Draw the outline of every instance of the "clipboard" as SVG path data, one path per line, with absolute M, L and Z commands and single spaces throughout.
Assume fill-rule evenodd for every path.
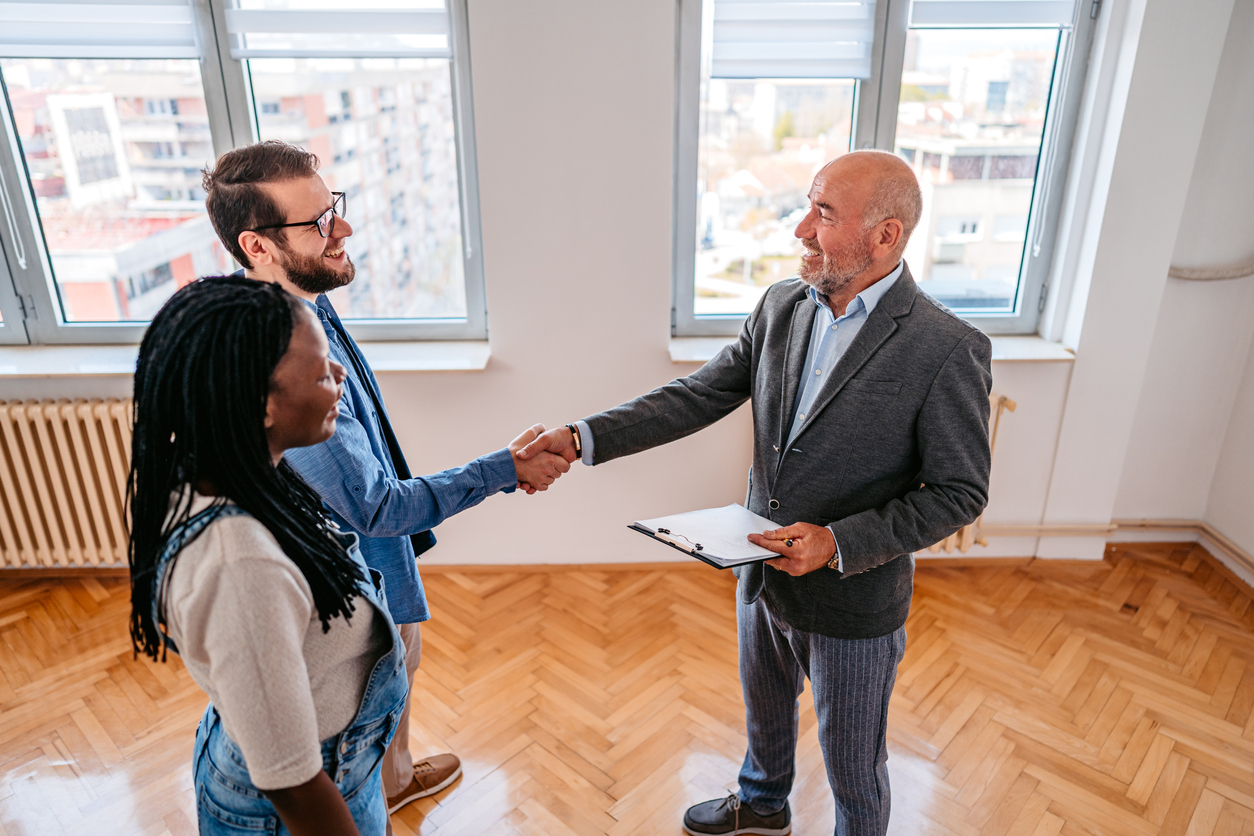
M 720 540 L 731 549 L 737 548 L 736 544 L 730 544 L 727 538 L 740 538 L 752 531 L 759 531 L 776 526 L 772 521 L 757 516 L 737 504 L 718 509 L 709 509 L 648 521 L 656 523 L 665 522 L 677 529 L 687 518 L 696 522 L 689 532 L 705 530 L 710 535 L 710 518 L 714 518 L 717 530 L 713 538 L 716 542 Z M 710 546 L 700 542 L 702 535 L 698 533 L 695 540 L 679 531 L 659 525 L 652 527 L 634 521 L 627 527 L 716 568 L 723 569 L 760 562 L 777 557 L 775 553 L 747 545 L 739 547 L 751 550 L 753 554 L 731 558 L 720 557 Z

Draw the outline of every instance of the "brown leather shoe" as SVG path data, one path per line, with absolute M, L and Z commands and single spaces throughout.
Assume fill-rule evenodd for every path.
M 452 784 L 462 773 L 460 758 L 452 754 L 439 754 L 424 759 L 414 764 L 414 775 L 408 786 L 395 796 L 388 797 L 387 802 L 389 815 L 413 801 L 438 793 Z

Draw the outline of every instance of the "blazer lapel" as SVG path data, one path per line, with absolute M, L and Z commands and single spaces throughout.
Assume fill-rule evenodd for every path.
M 808 351 L 817 306 L 807 293 L 794 307 L 785 355 L 780 417 L 776 443 L 782 448 L 787 440 L 787 434 L 790 427 L 804 364 Z
M 917 287 L 906 268 L 869 316 L 866 322 L 824 383 L 809 415 L 798 431 L 798 438 L 822 412 L 843 387 L 897 329 L 896 317 L 908 314 L 917 292 Z

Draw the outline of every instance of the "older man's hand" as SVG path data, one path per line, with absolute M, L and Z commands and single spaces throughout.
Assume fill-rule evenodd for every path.
M 542 450 L 524 455 L 524 451 L 529 444 L 545 434 L 545 427 L 541 424 L 536 424 L 510 443 L 509 449 L 513 457 L 516 473 L 518 488 L 531 496 L 538 491 L 544 491 L 564 473 L 570 469 L 570 463 L 564 456 Z
M 830 529 L 812 524 L 799 522 L 783 528 L 747 535 L 750 542 L 781 555 L 782 557 L 768 560 L 766 564 L 781 570 L 792 576 L 799 576 L 824 568 L 836 553 L 836 541 Z
M 565 425 L 541 433 L 518 451 L 518 458 L 525 460 L 546 451 L 562 457 L 568 462 L 572 463 L 576 460 L 575 447 L 573 433 Z

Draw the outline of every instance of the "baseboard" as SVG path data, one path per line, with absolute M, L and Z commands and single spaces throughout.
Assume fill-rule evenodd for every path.
M 0 580 L 8 579 L 61 578 L 84 577 L 88 576 L 99 578 L 125 578 L 129 577 L 129 567 L 124 566 L 68 566 L 0 568 Z
M 1021 538 L 1106 536 L 1110 541 L 1140 541 L 1174 533 L 1172 540 L 1197 542 L 1202 546 L 1201 553 L 1243 586 L 1254 588 L 1254 557 L 1208 523 L 1197 520 L 1129 520 L 1113 520 L 1110 525 L 1037 525 L 980 527 L 980 533 L 1017 542 Z M 648 571 L 709 571 L 707 564 L 694 561 L 548 564 L 455 564 L 419 562 L 421 572 L 440 574 L 476 574 L 498 572 L 527 573 Z M 1046 560 L 1052 565 L 1093 565 L 1094 561 L 1028 556 L 992 556 L 939 554 L 916 552 L 916 563 L 922 567 L 997 566 L 1026 566 L 1037 560 Z M 95 577 L 128 577 L 128 567 L 123 566 L 60 566 L 0 568 L 0 579 Z
M 1188 539 L 1194 539 L 1203 546 L 1203 550 L 1211 559 L 1216 561 L 1247 586 L 1254 587 L 1254 557 L 1208 523 L 1197 520 L 1114 520 L 1118 532 L 1137 533 L 1174 533 L 1186 535 Z
M 956 557 L 950 556 L 936 557 L 926 553 L 915 553 L 916 566 L 923 568 L 995 567 L 1023 567 L 1032 563 L 1036 558 L 1028 556 L 1010 557 L 986 557 L 966 556 Z

